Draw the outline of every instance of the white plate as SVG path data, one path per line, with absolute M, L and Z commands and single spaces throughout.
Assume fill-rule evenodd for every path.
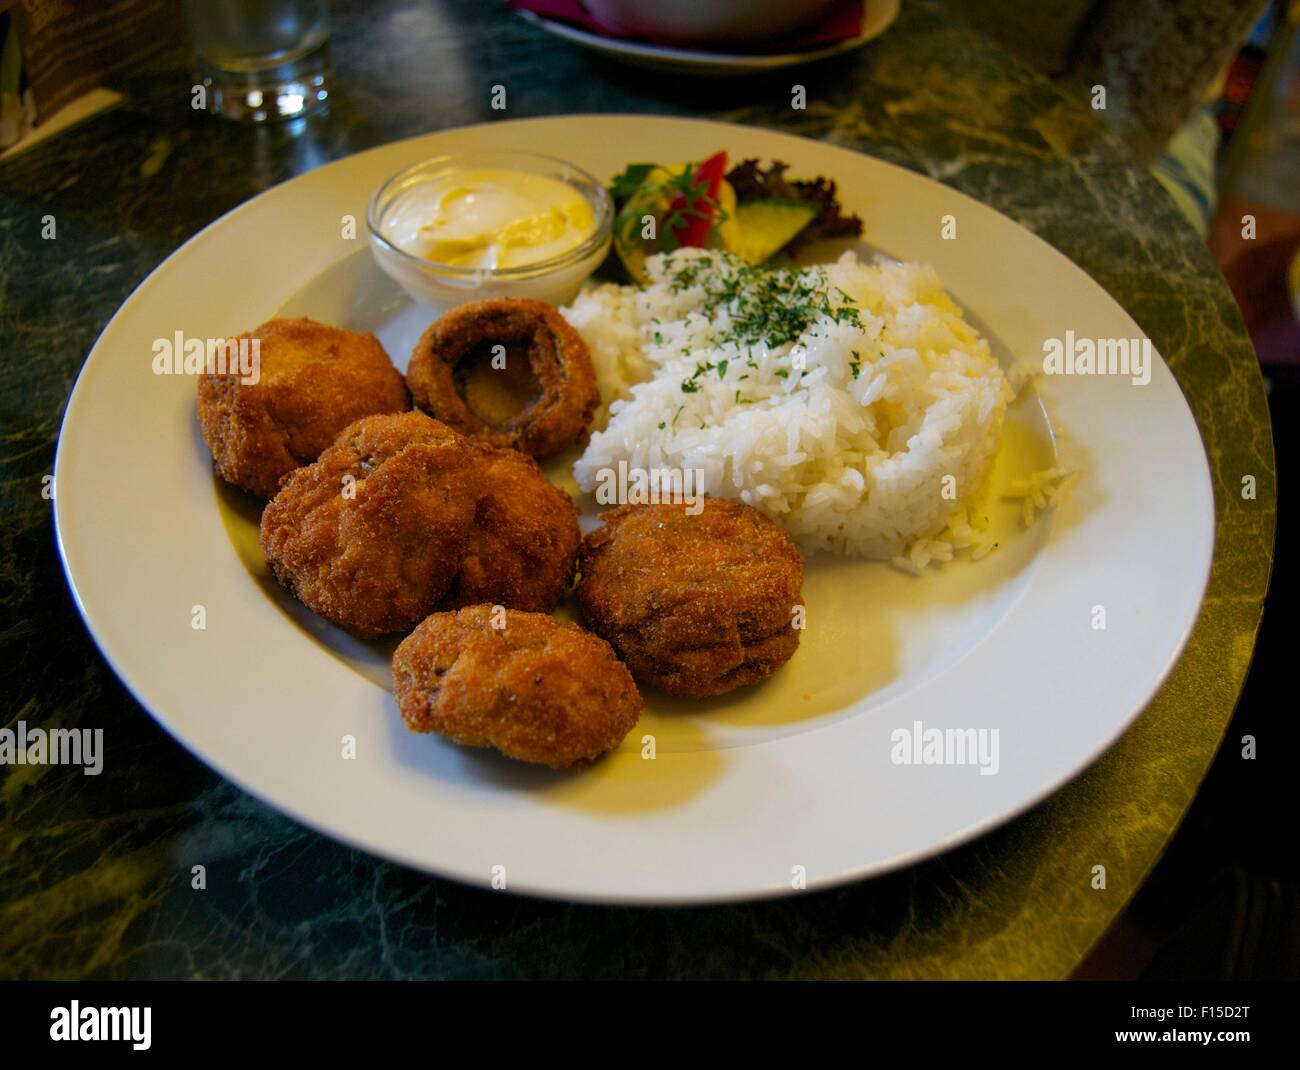
M 892 256 L 931 261 L 1000 354 L 1037 360 L 1047 336 L 1139 337 L 1138 326 L 1097 284 L 1053 248 L 991 209 L 919 175 L 838 147 L 747 127 L 676 119 L 602 116 L 524 120 L 451 130 L 382 147 L 307 173 L 250 201 L 198 234 L 150 275 L 107 326 L 87 360 L 67 409 L 56 462 L 56 521 L 61 552 L 80 609 L 106 658 L 142 703 L 182 744 L 248 791 L 328 835 L 415 867 L 485 885 L 501 872 L 512 890 L 583 900 L 678 903 L 788 894 L 802 866 L 808 889 L 865 877 L 932 855 L 1007 820 L 1067 781 L 1107 748 L 1138 714 L 1172 666 L 1195 620 L 1214 543 L 1212 493 L 1199 435 L 1173 377 L 1158 358 L 1147 387 L 1114 377 L 1055 377 L 1036 386 L 1068 444 L 1054 443 L 1033 390 L 1016 402 L 995 478 L 999 483 L 1050 462 L 1055 448 L 1086 474 L 1063 509 L 1022 532 L 1008 503 L 993 508 L 1003 545 L 986 559 L 914 579 L 883 565 L 821 558 L 808 563 L 808 628 L 797 656 L 769 682 L 705 704 L 648 699 L 650 711 L 621 749 L 585 773 L 557 774 L 405 731 L 387 687 L 384 655 L 322 623 L 283 596 L 249 545 L 256 517 L 216 483 L 195 423 L 195 380 L 151 372 L 155 338 L 226 336 L 287 310 L 378 333 L 401 366 L 425 318 L 370 264 L 363 240 L 340 236 L 348 215 L 362 222 L 369 193 L 392 172 L 429 155 L 491 147 L 564 152 L 597 176 L 613 176 L 629 159 L 699 159 L 717 150 L 789 161 L 792 174 L 833 176 L 875 246 Z M 999 769 L 891 763 L 891 732 L 924 727 L 999 730 Z M 956 216 L 959 239 L 940 239 L 942 215 Z M 640 757 L 640 738 L 656 735 L 658 758 Z M 343 736 L 356 737 L 356 759 L 341 758 Z M 1095 606 L 1105 606 L 1107 628 L 1094 629 Z M 207 628 L 191 627 L 200 604 Z
M 716 76 L 751 74 L 817 61 L 851 51 L 880 35 L 894 22 L 899 10 L 899 0 L 867 0 L 859 33 L 854 37 L 820 48 L 788 53 L 755 53 L 743 54 L 705 51 L 676 47 L 652 45 L 608 37 L 526 11 L 518 12 L 539 28 L 611 58 L 636 66 L 665 73 Z

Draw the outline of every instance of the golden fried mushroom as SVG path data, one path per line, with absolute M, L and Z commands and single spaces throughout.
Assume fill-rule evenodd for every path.
M 408 364 L 407 383 L 417 406 L 464 433 L 499 447 L 514 448 L 536 457 L 548 457 L 581 440 L 600 401 L 593 364 L 583 339 L 558 311 L 543 302 L 522 298 L 496 298 L 458 306 L 431 325 L 416 344 Z M 466 374 L 474 359 L 495 347 L 500 347 L 506 366 L 483 373 L 489 381 L 505 385 L 501 388 L 530 395 L 515 412 L 495 411 L 496 405 L 469 401 L 472 392 Z
M 431 612 L 450 587 L 467 547 L 481 485 L 472 443 L 446 426 L 418 412 L 366 417 L 349 426 L 315 463 L 292 472 L 261 516 L 261 547 L 278 581 L 317 614 L 365 638 L 409 629 Z
M 483 489 L 459 573 L 442 606 L 447 609 L 480 603 L 499 604 L 515 609 L 549 613 L 564 594 L 573 579 L 577 550 L 581 537 L 577 521 L 578 512 L 568 495 L 551 484 L 532 458 L 515 451 L 474 444 Z
M 365 415 L 408 411 L 410 404 L 404 381 L 375 337 L 300 319 L 274 319 L 227 344 L 237 347 L 242 339 L 258 341 L 257 381 L 244 383 L 239 369 L 217 368 L 200 376 L 198 386 L 198 416 L 202 435 L 212 454 L 216 470 L 223 479 L 264 498 L 274 496 L 282 476 L 315 460 L 345 427 Z
M 573 624 L 545 615 L 481 605 L 430 615 L 398 647 L 393 658 L 394 691 L 402 717 L 413 732 L 437 732 L 462 745 L 493 748 L 510 757 L 559 769 L 585 764 L 618 745 L 638 720 L 644 705 L 630 674 L 604 641 Z
M 677 695 L 714 696 L 765 679 L 792 656 L 800 642 L 794 610 L 801 602 L 803 559 L 789 535 L 752 507 L 731 500 L 705 499 L 702 513 L 692 516 L 683 504 L 627 505 L 602 515 L 603 526 L 588 534 L 580 547 L 577 595 L 586 626 L 610 642 L 638 681 Z

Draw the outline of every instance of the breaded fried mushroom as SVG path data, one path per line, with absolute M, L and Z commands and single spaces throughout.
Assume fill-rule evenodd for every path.
M 581 336 L 553 307 L 537 300 L 503 297 L 465 304 L 444 315 L 426 330 L 412 351 L 406 381 L 417 406 L 465 434 L 499 447 L 514 448 L 536 457 L 548 457 L 581 440 L 600 401 L 591 356 Z M 517 411 L 499 420 L 489 420 L 473 409 L 458 387 L 458 374 L 473 355 L 493 346 L 521 348 L 538 392 Z M 520 356 L 507 356 L 506 367 L 486 374 L 517 380 Z
M 261 546 L 276 579 L 314 612 L 360 636 L 367 638 L 409 629 L 433 610 L 450 586 L 467 548 L 481 484 L 471 442 L 420 412 L 366 417 L 349 426 L 316 462 L 292 473 L 261 516 Z
M 577 521 L 578 512 L 568 495 L 551 484 L 534 460 L 516 451 L 475 444 L 474 449 L 483 488 L 459 573 L 442 606 L 447 609 L 480 603 L 499 604 L 514 609 L 549 613 L 564 594 L 573 579 L 577 550 L 581 537 Z
M 198 416 L 202 435 L 211 452 L 217 472 L 225 480 L 266 499 L 276 494 L 281 477 L 315 460 L 346 426 L 363 416 L 406 411 L 411 407 L 403 379 L 374 335 L 360 334 L 300 318 L 274 319 L 227 344 L 238 348 L 242 340 L 258 342 L 258 364 L 255 383 L 234 367 L 214 368 L 200 376 L 198 386 Z
M 752 507 L 731 500 L 705 499 L 702 512 L 692 516 L 684 504 L 626 505 L 602 515 L 603 526 L 588 534 L 580 547 L 577 595 L 586 626 L 610 642 L 640 683 L 654 685 L 673 695 L 715 696 L 768 677 L 794 654 L 800 638 L 795 607 L 801 604 L 803 558 L 789 535 Z
M 398 646 L 393 658 L 394 691 L 402 717 L 413 732 L 437 732 L 462 745 L 494 748 L 508 757 L 561 769 L 583 765 L 617 746 L 638 720 L 644 706 L 631 676 L 604 641 L 573 624 L 546 615 L 481 606 L 430 615 Z

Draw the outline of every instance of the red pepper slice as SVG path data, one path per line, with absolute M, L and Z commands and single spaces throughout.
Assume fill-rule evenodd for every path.
M 679 246 L 703 247 L 714 224 L 712 205 L 717 201 L 727 164 L 727 151 L 721 150 L 700 163 L 694 173 L 690 198 L 690 207 L 699 214 L 689 218 L 685 227 L 676 236 Z M 669 212 L 687 208 L 688 202 L 686 193 L 678 193 L 671 203 Z

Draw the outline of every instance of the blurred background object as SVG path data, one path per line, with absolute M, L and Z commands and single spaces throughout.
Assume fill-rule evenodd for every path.
M 900 0 L 670 0 L 652 5 L 632 0 L 504 0 L 532 24 L 566 40 L 620 62 L 669 74 L 708 77 L 755 75 L 775 69 L 821 61 L 853 50 L 884 33 L 899 14 Z
M 253 122 L 297 118 L 322 108 L 328 100 L 330 69 L 328 47 L 329 25 L 327 0 L 181 0 L 195 51 L 207 110 L 230 119 Z
M 1210 234 L 1210 246 L 1239 304 L 1266 374 L 1300 371 L 1300 163 L 1300 1 L 1277 5 L 1256 30 L 1230 71 L 1220 112 L 1226 140 L 1219 183 L 1220 207 Z
M 1057 0 L 1049 5 L 1036 0 L 944 0 L 945 4 L 976 27 L 1059 82 L 1085 92 L 1098 85 L 1106 89 L 1105 107 L 1095 110 L 1139 158 L 1150 164 L 1165 151 L 1175 133 L 1202 103 L 1266 7 L 1268 0 L 1128 0 L 1122 4 L 1105 0 Z
M 0 148 L 8 148 L 42 129 L 47 133 L 85 118 L 121 98 L 101 88 L 115 76 L 175 46 L 180 36 L 180 23 L 174 0 L 44 0 L 38 3 L 21 0 L 0 0 L 0 36 L 3 40 L 3 58 L 0 62 Z
M 654 4 L 640 0 L 585 0 L 585 8 L 600 22 L 622 32 L 686 44 L 714 43 L 727 40 L 768 39 L 802 29 L 822 16 L 840 0 L 658 0 Z
M 1300 0 L 1133 0 L 1124 4 L 1099 0 L 1063 0 L 1047 6 L 1035 0 L 941 0 L 946 7 L 1081 98 L 1087 98 L 1095 85 L 1105 88 L 1105 106 L 1093 110 L 1153 173 L 1191 224 L 1206 238 L 1239 303 L 1263 366 L 1300 366 L 1300 293 L 1300 34 Z

